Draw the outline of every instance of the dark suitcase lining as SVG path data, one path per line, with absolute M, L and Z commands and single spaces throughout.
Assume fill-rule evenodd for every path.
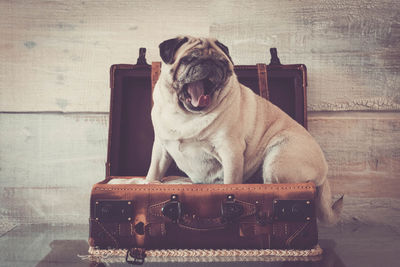
M 111 66 L 111 80 L 110 125 L 108 154 L 106 168 L 106 176 L 146 176 L 150 163 L 154 133 L 150 115 L 152 103 L 151 76 L 151 65 L 145 64 L 129 65 L 125 63 Z M 307 128 L 306 105 L 306 69 L 304 65 L 289 65 L 269 64 L 267 68 L 268 89 L 270 101 L 282 109 L 303 126 Z M 260 94 L 258 80 L 257 65 L 235 66 L 235 71 L 241 83 L 253 90 L 256 94 Z M 167 172 L 166 176 L 187 176 L 173 164 Z M 270 62 L 277 62 L 273 57 Z

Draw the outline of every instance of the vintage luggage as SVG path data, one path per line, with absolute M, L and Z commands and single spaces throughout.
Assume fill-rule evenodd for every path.
M 111 67 L 111 94 L 108 153 L 106 167 L 106 179 L 94 185 L 91 193 L 90 208 L 90 228 L 89 245 L 94 248 L 128 248 L 164 249 L 169 248 L 193 248 L 216 249 L 222 248 L 249 249 L 309 249 L 317 244 L 318 237 L 314 205 L 315 187 L 312 183 L 300 184 L 245 184 L 235 185 L 173 184 L 108 184 L 113 179 L 143 178 L 147 172 L 149 166 L 154 135 L 150 115 L 152 104 L 152 89 L 158 77 L 161 63 L 155 62 L 148 66 L 145 57 L 145 49 L 141 49 L 137 65 L 118 64 Z M 260 64 L 249 66 L 235 66 L 235 71 L 240 81 L 257 93 L 268 99 L 280 107 L 302 125 L 307 128 L 306 99 L 306 67 L 302 65 L 281 65 L 277 56 L 276 49 L 271 49 L 272 58 L 270 65 Z M 167 176 L 186 176 L 173 165 L 167 172 Z

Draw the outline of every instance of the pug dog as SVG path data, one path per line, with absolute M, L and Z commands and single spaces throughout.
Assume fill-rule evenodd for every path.
M 338 221 L 343 204 L 343 197 L 332 204 L 330 188 L 327 178 L 327 164 L 320 146 L 306 130 L 289 116 L 272 103 L 257 95 L 250 89 L 239 83 L 234 71 L 234 66 L 227 47 L 217 40 L 208 38 L 198 38 L 186 36 L 166 40 L 159 45 L 160 55 L 163 61 L 160 77 L 155 86 L 153 96 L 154 105 L 151 114 L 155 135 L 150 166 L 145 182 L 150 183 L 156 182 L 163 178 L 170 164 L 175 161 L 178 167 L 195 183 L 213 183 L 236 184 L 244 183 L 256 173 L 262 174 L 263 183 L 296 183 L 313 181 L 317 187 L 317 215 L 321 223 L 334 224 Z

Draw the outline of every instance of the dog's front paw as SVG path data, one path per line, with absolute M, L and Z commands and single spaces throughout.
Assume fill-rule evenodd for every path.
M 152 181 L 147 179 L 141 178 L 134 178 L 130 179 L 123 179 L 125 180 L 124 184 L 151 184 L 160 183 L 157 181 Z
M 161 184 L 161 182 L 157 180 L 147 179 L 148 178 L 144 179 L 139 183 L 142 184 Z

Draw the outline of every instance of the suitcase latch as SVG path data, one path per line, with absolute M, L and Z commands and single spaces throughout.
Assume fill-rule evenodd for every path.
M 261 225 L 261 226 L 265 226 L 265 225 L 273 223 L 272 222 L 272 218 L 269 216 L 268 216 L 267 212 L 262 210 L 262 206 L 259 201 L 256 201 L 255 205 L 256 207 L 256 215 L 255 213 L 257 223 Z
M 313 202 L 310 200 L 274 200 L 273 205 L 274 213 L 273 211 L 274 216 L 273 217 L 274 221 L 310 221 L 315 215 Z
M 115 223 L 129 222 L 132 220 L 133 212 L 133 201 L 105 200 L 96 200 L 95 203 L 95 215 L 94 213 L 95 220 L 102 222 L 117 222 Z
M 172 222 L 176 223 L 179 218 L 180 218 L 182 213 L 181 204 L 178 200 L 178 195 L 173 194 L 171 197 L 170 201 L 165 204 L 162 208 L 162 214 L 168 218 L 172 220 Z
M 232 194 L 228 195 L 226 201 L 221 204 L 221 211 L 222 219 L 226 222 L 231 222 L 237 218 L 238 218 L 243 214 L 244 210 L 243 206 L 239 203 L 235 201 L 235 196 Z

